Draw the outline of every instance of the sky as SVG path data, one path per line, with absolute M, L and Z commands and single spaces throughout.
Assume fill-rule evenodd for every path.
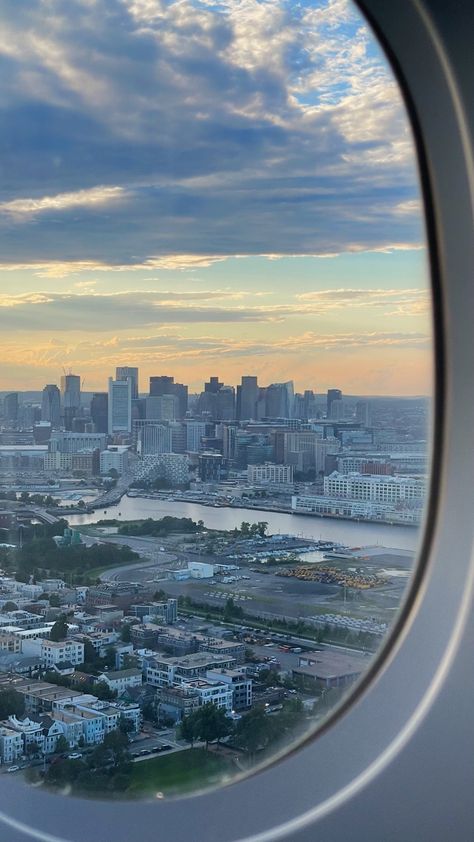
M 57 383 L 64 370 L 82 375 L 86 391 L 102 390 L 118 365 L 139 366 L 141 392 L 151 375 L 169 374 L 198 391 L 211 374 L 235 385 L 243 374 L 257 374 L 261 385 L 293 379 L 298 390 L 338 387 L 351 394 L 430 395 L 432 374 L 430 294 L 424 228 L 413 141 L 397 85 L 369 29 L 354 6 L 342 0 L 299 2 L 283 0 L 67 0 L 3 0 L 0 16 L 0 390 L 41 389 L 45 383 Z

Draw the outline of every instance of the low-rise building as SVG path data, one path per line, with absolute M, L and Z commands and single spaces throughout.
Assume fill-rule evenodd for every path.
M 31 717 L 44 712 L 49 712 L 60 703 L 65 701 L 70 702 L 82 692 L 35 679 L 25 678 L 15 675 L 0 675 L 0 691 L 6 689 L 14 689 L 24 697 L 26 714 Z
M 21 643 L 19 639 L 16 635 L 10 633 L 0 632 L 0 652 L 20 653 L 21 649 Z
M 367 668 L 368 659 L 366 655 L 355 652 L 350 653 L 328 650 L 308 652 L 298 658 L 298 666 L 292 669 L 293 678 L 299 679 L 305 687 L 313 689 L 328 689 L 347 686 L 355 681 Z
M 57 664 L 58 666 L 67 661 L 75 666 L 84 662 L 84 644 L 80 641 L 72 639 L 67 639 L 63 641 L 55 641 L 38 639 L 28 641 L 23 643 L 23 651 L 25 654 L 34 655 L 39 652 L 42 664 L 46 669 L 50 669 Z
M 243 663 L 245 660 L 245 644 L 237 641 L 230 641 L 219 638 L 214 638 L 203 635 L 199 645 L 199 650 L 203 652 L 207 652 L 224 657 L 230 657 L 237 663 Z
M 233 696 L 232 709 L 236 711 L 245 710 L 249 709 L 252 704 L 252 679 L 247 676 L 245 667 L 226 670 L 210 670 L 205 674 L 208 680 L 227 684 L 232 690 Z
M 13 729 L 4 722 L 0 722 L 0 758 L 2 763 L 8 764 L 13 763 L 23 755 L 23 741 L 21 733 Z
M 159 712 L 179 722 L 185 717 L 193 713 L 198 709 L 200 702 L 200 698 L 197 690 L 188 686 L 174 687 L 164 687 L 159 691 Z
M 181 657 L 168 657 L 156 653 L 154 657 L 148 661 L 146 669 L 146 683 L 156 687 L 166 687 L 184 684 L 206 675 L 207 671 L 216 668 L 232 668 L 235 664 L 235 659 L 230 657 L 215 655 L 209 652 L 198 652 Z
M 104 672 L 99 675 L 97 681 L 103 681 L 113 690 L 119 695 L 128 687 L 136 687 L 142 685 L 142 671 L 135 668 L 128 669 L 118 670 Z
M 285 465 L 269 463 L 262 465 L 249 465 L 247 469 L 247 480 L 250 485 L 259 484 L 284 484 L 288 485 L 293 483 L 293 475 L 294 469 L 292 465 Z
M 200 706 L 211 703 L 218 708 L 222 708 L 226 711 L 232 711 L 233 705 L 233 693 L 232 688 L 228 683 L 217 681 L 209 681 L 205 679 L 196 679 L 183 685 L 190 689 L 195 690 L 198 696 Z

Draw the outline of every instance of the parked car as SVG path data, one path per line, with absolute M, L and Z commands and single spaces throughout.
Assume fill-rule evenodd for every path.
M 81 754 L 83 753 L 75 752 L 70 754 L 66 757 L 70 760 L 81 759 L 83 755 Z
M 19 771 L 20 767 L 17 765 L 13 765 L 9 767 L 8 766 L 7 772 L 11 773 Z

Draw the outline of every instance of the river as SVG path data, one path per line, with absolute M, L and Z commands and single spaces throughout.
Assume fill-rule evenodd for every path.
M 202 520 L 207 528 L 229 530 L 239 526 L 243 520 L 252 523 L 259 521 L 267 521 L 269 534 L 288 533 L 306 538 L 330 540 L 351 546 L 377 545 L 415 551 L 418 545 L 421 531 L 413 527 L 378 524 L 265 511 L 242 508 L 210 507 L 197 504 L 145 498 L 131 498 L 124 496 L 120 503 L 105 509 L 99 509 L 91 513 L 67 516 L 71 526 L 92 523 L 104 518 L 116 518 L 120 516 L 124 521 L 151 517 L 157 519 L 166 515 L 178 517 L 189 517 L 196 521 Z

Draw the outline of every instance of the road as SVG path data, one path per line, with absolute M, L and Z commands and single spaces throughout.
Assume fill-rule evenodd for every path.
M 165 754 L 169 754 L 188 749 L 190 744 L 177 742 L 174 728 L 166 729 L 157 729 L 152 727 L 148 727 L 130 741 L 130 751 L 133 755 L 144 750 L 152 751 L 156 747 L 164 745 L 169 745 L 173 747 L 165 752 L 154 752 L 148 755 L 133 757 L 133 762 L 138 762 Z

